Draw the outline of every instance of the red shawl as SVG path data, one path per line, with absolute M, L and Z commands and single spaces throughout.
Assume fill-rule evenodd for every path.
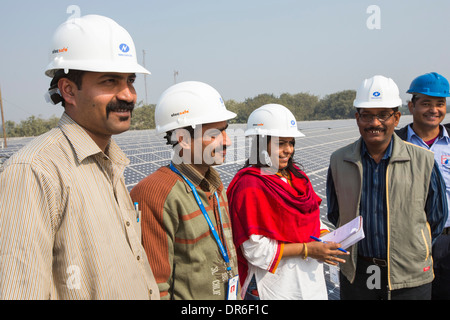
M 246 261 L 241 252 L 240 245 L 247 240 L 252 234 L 265 236 L 281 242 L 294 243 L 311 242 L 310 235 L 320 237 L 320 211 L 319 206 L 322 200 L 316 195 L 309 180 L 292 175 L 292 186 L 281 180 L 279 176 L 265 172 L 261 173 L 262 168 L 248 167 L 238 172 L 228 187 L 227 194 L 232 225 L 234 241 L 238 254 L 240 278 L 244 281 L 247 271 Z M 307 176 L 297 168 L 305 177 Z

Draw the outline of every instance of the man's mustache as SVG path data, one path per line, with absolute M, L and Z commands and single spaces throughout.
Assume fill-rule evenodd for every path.
M 370 131 L 383 131 L 387 130 L 383 127 L 377 126 L 379 127 L 372 127 L 366 128 L 363 130 L 367 132 Z
M 131 116 L 135 106 L 136 105 L 132 102 L 128 102 L 120 100 L 116 100 L 118 101 L 110 102 L 106 107 L 107 118 L 108 117 L 109 117 L 110 112 L 115 112 L 121 110 L 130 111 Z

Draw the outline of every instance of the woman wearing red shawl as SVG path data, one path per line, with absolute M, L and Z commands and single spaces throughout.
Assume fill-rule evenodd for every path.
M 297 130 L 297 125 L 294 117 L 288 109 L 280 105 L 271 104 L 260 107 L 251 114 L 248 120 L 246 135 L 252 137 L 250 156 L 245 167 L 236 174 L 227 190 L 234 240 L 237 250 L 239 265 L 239 277 L 243 281 L 242 290 L 245 299 L 261 299 L 265 300 L 284 299 L 327 299 L 327 294 L 322 261 L 335 265 L 345 260 L 336 257 L 344 253 L 337 250 L 339 244 L 331 243 L 311 242 L 310 236 L 321 237 L 321 231 L 326 231 L 320 221 L 320 198 L 316 195 L 308 178 L 293 161 L 295 137 L 305 136 Z

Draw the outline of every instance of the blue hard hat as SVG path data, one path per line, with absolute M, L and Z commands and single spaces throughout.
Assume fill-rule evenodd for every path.
M 412 94 L 416 93 L 423 94 L 430 96 L 441 97 L 450 97 L 449 90 L 449 83 L 446 78 L 436 72 L 432 72 L 419 76 L 413 80 L 407 93 L 411 93 Z

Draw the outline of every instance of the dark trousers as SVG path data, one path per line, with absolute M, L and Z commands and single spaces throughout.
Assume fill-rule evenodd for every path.
M 255 276 L 253 275 L 252 279 L 249 284 L 245 295 L 244 300 L 260 300 L 257 289 L 257 286 Z
M 432 300 L 450 300 L 450 234 L 441 234 L 436 240 L 433 246 L 433 261 L 435 277 L 432 284 Z
M 358 257 L 356 275 L 352 285 L 342 273 L 340 273 L 340 299 L 343 300 L 405 300 L 431 300 L 431 283 L 416 287 L 400 289 L 390 291 L 388 288 L 387 267 L 382 267 L 374 266 L 374 264 Z

